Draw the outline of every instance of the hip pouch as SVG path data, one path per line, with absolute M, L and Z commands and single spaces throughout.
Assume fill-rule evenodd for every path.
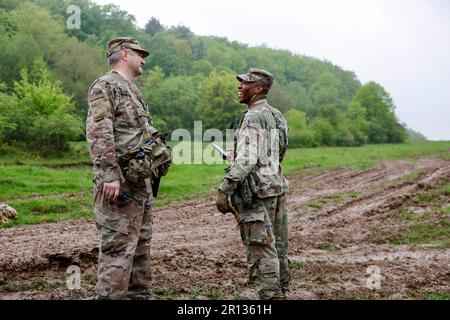
M 146 180 L 152 181 L 166 175 L 172 162 L 172 151 L 170 147 L 165 144 L 164 138 L 159 134 L 155 139 L 149 139 L 139 146 L 139 145 L 131 149 L 118 160 L 124 177 L 126 181 L 137 187 L 141 187 L 146 185 Z

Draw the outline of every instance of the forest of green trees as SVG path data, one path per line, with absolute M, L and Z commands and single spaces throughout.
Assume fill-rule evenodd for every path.
M 114 5 L 101 6 L 87 0 L 0 0 L 0 51 L 2 55 L 0 63 L 0 150 L 11 150 L 18 148 L 48 154 L 65 152 L 68 148 L 68 141 L 84 139 L 84 126 L 87 107 L 86 97 L 91 82 L 108 70 L 105 54 L 105 43 L 115 36 L 134 36 L 152 53 L 146 60 L 144 75 L 137 81 L 144 99 L 149 105 L 156 126 L 160 131 L 169 133 L 176 128 L 193 129 L 193 120 L 203 120 L 203 128 L 227 128 L 246 108 L 238 103 L 236 74 L 243 73 L 251 66 L 266 69 L 275 75 L 275 83 L 269 95 L 269 102 L 283 112 L 288 119 L 290 131 L 290 146 L 355 146 L 367 143 L 386 143 L 403 142 L 407 137 L 407 129 L 396 119 L 394 102 L 387 91 L 379 84 L 372 82 L 362 85 L 353 72 L 345 70 L 329 62 L 261 46 L 253 47 L 224 38 L 194 35 L 187 26 L 163 26 L 156 17 L 150 17 L 144 29 L 138 28 L 134 17 Z M 66 25 L 68 5 L 77 5 L 81 10 L 81 29 L 68 29 Z

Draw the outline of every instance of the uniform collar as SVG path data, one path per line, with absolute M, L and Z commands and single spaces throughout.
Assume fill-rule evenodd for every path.
M 128 83 L 133 83 L 133 81 L 131 80 L 126 79 L 122 74 L 115 70 L 111 70 L 111 73 L 118 75 L 119 77 Z
M 250 110 L 260 105 L 264 105 L 267 104 L 267 99 L 261 99 L 254 103 L 250 106 L 247 107 L 247 110 Z
M 253 104 L 252 107 L 258 105 L 263 104 L 267 104 L 267 99 L 262 99 L 258 101 Z

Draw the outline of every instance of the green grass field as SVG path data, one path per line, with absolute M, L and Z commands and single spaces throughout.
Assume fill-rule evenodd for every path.
M 30 156 L 16 156 L 0 155 L 0 203 L 6 203 L 17 209 L 19 213 L 19 218 L 12 222 L 1 225 L 0 227 L 7 227 L 15 225 L 28 224 L 91 216 L 91 208 L 92 172 L 85 142 L 73 143 L 73 153 L 65 158 L 45 159 L 37 158 Z M 426 142 L 402 144 L 369 145 L 361 147 L 349 148 L 331 147 L 315 148 L 289 149 L 283 164 L 284 171 L 288 176 L 298 172 L 303 175 L 338 166 L 360 169 L 374 165 L 384 160 L 409 159 L 432 153 L 437 157 L 449 157 L 450 141 L 445 142 Z M 162 179 L 158 197 L 155 202 L 155 206 L 162 206 L 169 203 L 190 200 L 212 195 L 215 191 L 224 175 L 225 162 L 221 164 L 200 164 L 196 165 L 176 164 L 172 166 L 168 175 Z

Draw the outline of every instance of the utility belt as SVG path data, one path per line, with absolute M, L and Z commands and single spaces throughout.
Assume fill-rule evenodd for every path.
M 119 158 L 119 163 L 124 178 L 131 186 L 139 188 L 144 186 L 147 188 L 147 192 L 153 191 L 153 196 L 156 197 L 160 178 L 166 175 L 172 162 L 172 151 L 170 147 L 166 145 L 164 135 L 156 134 L 150 138 L 132 148 Z

